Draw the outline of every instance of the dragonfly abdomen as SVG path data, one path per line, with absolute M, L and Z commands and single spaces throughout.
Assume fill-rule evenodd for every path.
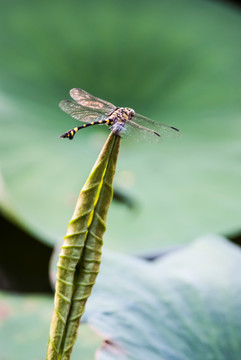
M 120 134 L 124 130 L 126 121 L 130 120 L 134 115 L 134 110 L 133 110 L 129 108 L 116 108 L 106 119 L 102 120 L 94 121 L 72 129 L 61 135 L 60 138 L 67 138 L 71 140 L 73 139 L 76 132 L 84 128 L 95 125 L 99 125 L 104 124 L 109 125 L 111 126 L 111 130 L 115 132 L 116 134 Z
M 99 125 L 104 124 L 109 125 L 113 125 L 113 121 L 108 118 L 104 120 L 101 120 L 88 123 L 78 127 L 76 127 L 68 131 L 60 136 L 60 138 L 67 138 L 71 140 L 73 139 L 76 132 L 84 128 L 95 125 Z

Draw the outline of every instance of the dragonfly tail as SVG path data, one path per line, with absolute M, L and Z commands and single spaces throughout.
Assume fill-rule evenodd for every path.
M 77 131 L 78 131 L 84 128 L 95 125 L 108 124 L 109 124 L 109 120 L 107 119 L 105 120 L 101 120 L 88 123 L 78 127 L 76 127 L 68 131 L 60 136 L 60 138 L 69 138 L 67 139 L 72 140 Z

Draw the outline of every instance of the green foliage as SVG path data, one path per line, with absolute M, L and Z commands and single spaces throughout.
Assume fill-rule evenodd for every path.
M 148 1 L 81 1 L 35 2 L 13 1 L 2 4 L 0 27 L 1 54 L 0 61 L 0 121 L 1 143 L 0 207 L 3 214 L 37 239 L 53 245 L 63 237 L 78 194 L 108 134 L 107 128 L 100 127 L 80 131 L 72 142 L 61 140 L 57 136 L 79 123 L 69 118 L 57 108 L 59 101 L 68 97 L 68 89 L 80 87 L 117 105 L 130 106 L 140 113 L 161 122 L 178 127 L 183 132 L 180 138 L 157 145 L 123 141 L 114 188 L 128 200 L 129 208 L 117 202 L 112 204 L 105 239 L 105 248 L 135 252 L 149 251 L 164 245 L 187 243 L 198 235 L 208 232 L 230 233 L 240 229 L 241 195 L 240 179 L 241 81 L 240 15 L 234 10 L 216 2 L 196 0 Z M 94 310 L 96 325 L 100 328 L 97 315 L 106 322 L 106 330 L 131 353 L 151 354 L 153 359 L 160 349 L 165 359 L 183 358 L 236 359 L 240 350 L 240 283 L 237 276 L 240 253 L 221 241 L 212 241 L 214 247 L 199 243 L 179 253 L 173 254 L 153 265 L 114 253 L 103 265 L 103 275 L 95 292 L 96 300 L 89 305 L 88 320 L 95 323 L 89 309 Z M 52 300 L 15 297 L 3 295 L 1 304 L 0 359 L 42 359 L 45 353 Z M 81 345 L 75 347 L 71 359 L 92 359 L 96 343 L 85 327 L 84 331 L 80 329 Z M 7 234 L 3 234 L 2 253 L 5 257 L 4 245 L 11 240 Z M 99 292 L 106 290 L 109 298 L 100 302 Z M 131 327 L 120 326 L 120 319 L 131 323 Z M 105 360 L 109 355 L 108 348 L 100 354 Z M 8 317 L 5 311 L 8 305 L 12 310 Z M 104 314 L 104 304 L 112 316 Z
M 109 207 L 112 197 L 112 185 L 119 151 L 120 137 L 111 133 L 104 146 L 79 196 L 74 213 L 69 225 L 59 257 L 56 287 L 55 292 L 54 311 L 51 323 L 49 344 L 47 355 L 47 360 L 69 360 L 76 337 L 80 320 L 84 312 L 86 302 L 91 293 L 92 288 L 98 275 L 101 258 L 103 239 L 103 234 L 106 228 L 106 220 Z
M 241 330 L 241 314 L 240 310 L 241 288 L 240 270 L 241 254 L 240 249 L 233 245 L 223 238 L 214 235 L 210 235 L 199 239 L 191 245 L 175 251 L 152 263 L 148 263 L 143 260 L 107 252 L 103 258 L 101 271 L 91 297 L 86 307 L 86 316 L 88 321 L 99 332 L 108 343 L 100 350 L 98 360 L 134 359 L 197 360 L 201 359 L 218 360 L 225 359 L 240 360 L 241 346 L 240 338 Z
M 0 340 L 0 359 L 17 360 L 37 360 L 45 358 L 49 326 L 53 305 L 53 298 L 44 296 L 22 296 L 15 294 L 0 293 L 0 309 L 1 313 Z M 83 353 L 86 360 L 93 360 L 96 349 L 101 343 L 99 337 L 86 325 L 82 325 L 79 330 L 79 337 L 76 342 L 71 360 L 79 360 L 79 353 Z
M 52 244 L 64 236 L 66 224 L 71 215 L 75 200 L 108 133 L 107 128 L 87 129 L 78 133 L 72 143 L 58 139 L 59 135 L 79 123 L 69 118 L 57 108 L 57 103 L 68 96 L 68 90 L 75 86 L 83 88 L 93 94 L 119 105 L 126 105 L 154 119 L 181 128 L 182 138 L 163 142 L 159 145 L 135 144 L 130 141 L 123 142 L 115 188 L 131 198 L 136 206 L 129 210 L 117 203 L 112 206 L 105 240 L 108 247 L 122 250 L 143 251 L 156 246 L 186 242 L 205 231 L 225 233 L 239 229 L 241 208 L 239 179 L 241 91 L 240 67 L 241 55 L 239 34 L 241 29 L 241 17 L 232 10 L 216 3 L 200 1 L 141 1 L 121 2 L 108 0 L 87 2 L 73 0 L 67 3 L 62 1 L 31 3 L 27 1 L 4 4 L 1 11 L 0 33 L 3 51 L 0 58 L 1 130 L 1 152 L 2 182 L 5 189 L 1 194 L 2 210 L 8 211 L 30 231 Z

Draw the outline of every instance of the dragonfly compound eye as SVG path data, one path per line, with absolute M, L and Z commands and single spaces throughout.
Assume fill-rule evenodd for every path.
M 130 108 L 129 110 L 129 114 L 128 115 L 130 121 L 135 115 L 135 111 L 134 110 Z

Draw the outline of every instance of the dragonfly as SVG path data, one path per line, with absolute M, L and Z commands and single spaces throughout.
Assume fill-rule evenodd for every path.
M 117 135 L 121 136 L 126 133 L 135 136 L 136 138 L 140 138 L 154 140 L 160 139 L 163 137 L 175 136 L 179 131 L 177 128 L 160 123 L 136 113 L 132 108 L 126 107 L 117 107 L 111 103 L 94 96 L 79 88 L 74 88 L 70 90 L 70 95 L 73 100 L 62 100 L 59 105 L 62 110 L 73 117 L 73 118 L 85 123 L 66 132 L 59 137 L 62 138 L 67 138 L 71 140 L 73 139 L 77 131 L 93 125 L 106 125 Z

